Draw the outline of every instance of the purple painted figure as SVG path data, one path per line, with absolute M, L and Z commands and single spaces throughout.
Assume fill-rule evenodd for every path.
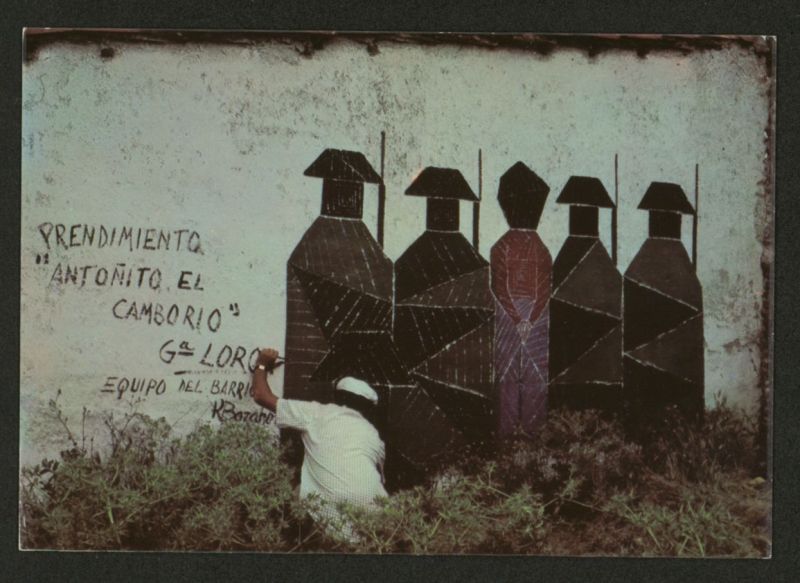
M 539 221 L 549 189 L 545 182 L 522 162 L 518 162 L 501 177 L 498 198 L 510 228 L 491 249 L 491 286 L 496 300 L 494 362 L 496 388 L 498 396 L 498 435 L 506 436 L 519 431 L 531 435 L 547 415 L 549 310 L 548 306 L 551 289 L 552 260 L 548 250 L 535 231 Z

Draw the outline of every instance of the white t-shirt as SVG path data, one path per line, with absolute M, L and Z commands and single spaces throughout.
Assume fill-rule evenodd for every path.
M 382 480 L 382 469 L 385 457 L 385 446 L 374 426 L 355 410 L 339 405 L 280 398 L 277 403 L 275 420 L 278 428 L 293 428 L 301 431 L 305 452 L 301 470 L 300 497 L 316 494 L 325 502 L 335 504 L 345 502 L 363 507 L 372 507 L 376 497 L 387 496 Z

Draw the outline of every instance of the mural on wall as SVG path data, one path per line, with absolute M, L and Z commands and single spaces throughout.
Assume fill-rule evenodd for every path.
M 549 190 L 547 184 L 532 170 L 522 162 L 517 162 L 499 179 L 498 200 L 510 228 L 491 248 L 491 281 L 495 302 L 494 368 L 498 407 L 498 432 L 501 437 L 519 431 L 530 434 L 544 421 L 547 409 L 549 300 L 550 296 L 552 263 L 550 253 L 536 232 Z
M 637 208 L 649 212 L 649 235 L 624 274 L 624 392 L 635 420 L 658 413 L 666 405 L 677 405 L 684 413 L 697 417 L 701 416 L 704 408 L 704 362 L 703 291 L 696 274 L 696 252 L 697 216 L 684 191 L 677 183 L 652 182 Z M 682 213 L 693 217 L 693 262 L 681 241 Z
M 569 206 L 569 235 L 556 257 L 553 268 L 553 291 L 550 305 L 551 315 L 550 346 L 550 403 L 554 406 L 566 406 L 572 408 L 595 408 L 622 411 L 622 279 L 611 257 L 599 237 L 599 208 L 610 208 L 615 211 L 615 205 L 600 180 L 594 177 L 571 176 L 556 201 Z M 616 241 L 616 233 L 612 233 L 612 241 Z
M 60 405 L 73 421 L 87 408 L 86 430 L 103 429 L 103 414 L 123 411 L 133 399 L 144 414 L 164 417 L 181 433 L 203 423 L 251 422 L 274 428 L 273 418 L 252 402 L 250 376 L 259 347 L 277 347 L 286 360 L 270 379 L 277 392 L 289 398 L 329 400 L 332 382 L 344 374 L 361 377 L 378 391 L 392 456 L 411 467 L 426 468 L 471 443 L 522 433 L 533 436 L 550 411 L 560 407 L 657 414 L 671 404 L 696 417 L 721 392 L 731 404 L 751 410 L 768 406 L 771 237 L 771 186 L 764 132 L 769 121 L 771 77 L 764 75 L 769 48 L 756 39 L 743 45 L 713 38 L 696 50 L 691 41 L 637 40 L 646 57 L 617 40 L 545 36 L 472 37 L 371 35 L 238 33 L 80 33 L 48 30 L 26 37 L 22 103 L 20 453 L 25 464 L 62 450 L 47 404 L 60 389 Z M 703 208 L 684 194 L 697 159 L 704 165 Z M 608 152 L 619 152 L 623 180 L 612 182 Z M 692 232 L 680 226 L 683 213 L 693 217 Z M 498 195 L 481 200 L 484 181 Z M 469 168 L 480 151 L 477 177 Z
M 524 163 L 518 161 L 499 179 L 498 200 L 510 228 L 491 248 L 491 275 L 487 263 L 459 231 L 459 200 L 479 201 L 459 170 L 427 166 L 406 190 L 406 195 L 427 197 L 426 231 L 398 258 L 392 297 L 392 264 L 361 220 L 364 182 L 382 182 L 362 153 L 327 149 L 304 174 L 324 178 L 322 212 L 293 252 L 288 262 L 285 396 L 329 402 L 334 381 L 349 374 L 364 379 L 377 389 L 393 448 L 410 464 L 422 466 L 472 440 L 534 432 L 546 417 L 550 373 L 550 405 L 628 412 L 635 422 L 672 404 L 695 416 L 702 412 L 703 362 L 702 294 L 695 268 L 680 240 L 681 213 L 696 215 L 680 185 L 652 182 L 638 208 L 650 211 L 649 237 L 625 273 L 625 390 L 623 395 L 623 280 L 599 236 L 599 208 L 617 209 L 601 181 L 594 177 L 570 176 L 556 202 L 569 205 L 569 235 L 554 261 L 536 232 L 550 187 Z M 612 220 L 612 246 L 616 246 L 616 220 Z

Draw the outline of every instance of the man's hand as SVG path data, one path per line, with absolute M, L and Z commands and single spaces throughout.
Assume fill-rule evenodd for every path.
M 277 350 L 270 348 L 265 348 L 260 351 L 257 361 L 257 365 L 264 365 L 268 371 L 275 368 L 275 362 L 278 358 L 279 354 Z

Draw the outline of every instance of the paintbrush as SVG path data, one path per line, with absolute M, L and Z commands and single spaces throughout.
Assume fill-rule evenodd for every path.
M 271 373 L 275 370 L 286 363 L 285 358 L 279 356 L 273 361 L 267 369 L 269 373 Z

